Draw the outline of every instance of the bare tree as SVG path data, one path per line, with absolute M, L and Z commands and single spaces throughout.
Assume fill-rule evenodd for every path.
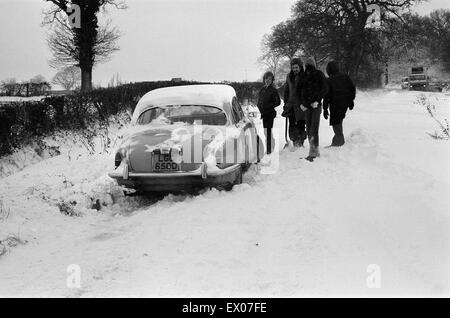
M 261 47 L 262 55 L 258 58 L 257 62 L 260 66 L 266 70 L 271 71 L 274 75 L 276 79 L 280 78 L 279 74 L 281 70 L 281 66 L 285 58 L 278 53 L 278 52 L 271 49 L 272 35 L 270 34 L 265 34 L 261 43 Z
M 13 96 L 16 94 L 17 86 L 18 84 L 16 79 L 14 78 L 9 78 L 4 80 L 0 83 L 0 87 L 2 91 L 2 93 L 8 96 Z
M 279 52 L 284 56 L 291 58 L 295 55 L 305 55 L 314 57 L 317 63 L 320 64 L 332 58 L 341 61 L 344 70 L 352 75 L 357 75 L 361 65 L 368 65 L 373 61 L 377 63 L 383 60 L 382 50 L 383 46 L 380 27 L 374 28 L 371 22 L 374 12 L 380 12 L 380 17 L 393 16 L 398 16 L 404 11 L 422 0 L 298 0 L 293 7 L 291 18 L 275 26 L 272 31 L 271 51 Z
M 40 74 L 38 75 L 37 75 L 30 79 L 29 82 L 33 84 L 38 84 L 45 83 L 47 82 L 44 76 Z
M 47 82 L 44 76 L 40 75 L 36 75 L 28 81 L 17 82 L 15 78 L 12 78 L 4 80 L 0 83 L 0 88 L 3 94 L 10 96 L 40 96 L 45 94 L 51 89 L 51 85 Z
M 431 13 L 427 24 L 429 32 L 426 33 L 429 35 L 429 46 L 431 50 L 431 53 L 435 59 L 440 60 L 444 67 L 447 72 L 450 72 L 450 10 L 446 10 L 440 9 L 441 10 L 436 10 Z
M 79 68 L 75 66 L 70 66 L 64 68 L 57 72 L 55 76 L 53 78 L 52 83 L 58 85 L 62 86 L 65 90 L 72 90 L 80 85 L 81 81 L 81 72 Z
M 277 56 L 285 57 L 291 60 L 296 56 L 298 52 L 302 53 L 303 51 L 302 40 L 299 33 L 293 20 L 288 20 L 273 27 L 272 34 L 270 35 L 268 45 L 271 51 Z
M 43 0 L 52 3 L 52 7 L 44 13 L 44 24 L 53 25 L 52 32 L 47 41 L 50 49 L 53 55 L 50 65 L 57 68 L 65 66 L 78 66 L 81 70 L 81 91 L 88 91 L 92 89 L 92 70 L 95 65 L 109 60 L 112 54 L 119 49 L 117 42 L 120 36 L 119 31 L 108 23 L 104 26 L 99 26 L 97 16 L 101 9 L 105 11 L 108 6 L 113 6 L 120 9 L 126 8 L 124 1 L 114 0 Z M 77 5 L 80 9 L 80 23 L 79 27 L 73 26 L 69 23 L 69 18 L 71 11 L 67 9 L 72 5 Z
M 108 87 L 116 87 L 122 85 L 123 83 L 122 79 L 120 77 L 119 73 L 116 73 L 112 75 L 112 77 L 108 83 Z
M 23 89 L 23 91 L 25 91 L 27 97 L 30 96 L 38 96 L 45 95 L 51 88 L 51 87 L 50 83 L 46 80 L 44 76 L 40 74 L 38 74 L 30 79 L 28 82 L 25 82 L 21 84 L 21 94 Z

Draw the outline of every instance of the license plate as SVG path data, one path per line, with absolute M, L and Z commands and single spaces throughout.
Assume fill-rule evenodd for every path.
M 154 155 L 153 156 L 153 170 L 157 172 L 173 171 L 177 171 L 179 170 L 179 166 L 178 164 L 171 161 L 170 155 L 156 154 Z

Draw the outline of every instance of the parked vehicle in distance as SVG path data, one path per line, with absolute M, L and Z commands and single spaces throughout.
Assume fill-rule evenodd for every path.
M 124 138 L 115 157 L 115 169 L 108 174 L 123 187 L 141 192 L 194 192 L 206 186 L 210 186 L 227 190 L 242 182 L 242 174 L 252 163 L 257 163 L 264 152 L 264 146 L 253 123 L 244 113 L 237 99 L 235 90 L 229 85 L 192 85 L 157 89 L 149 92 L 140 99 L 133 113 L 130 131 Z
M 420 91 L 442 92 L 445 85 L 445 83 L 440 81 L 434 80 L 429 76 L 426 73 L 423 66 L 417 66 L 411 68 L 411 74 L 408 78 L 408 86 L 409 90 Z M 402 87 L 403 89 L 405 84 L 402 80 Z
M 409 90 L 419 90 L 423 91 L 427 90 L 429 84 L 429 80 L 427 76 L 424 74 L 415 74 L 409 76 Z

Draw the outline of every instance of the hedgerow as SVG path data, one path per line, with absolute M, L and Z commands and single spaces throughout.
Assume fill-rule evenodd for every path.
M 170 81 L 159 81 L 155 82 L 144 82 L 132 83 L 110 88 L 100 88 L 87 93 L 80 93 L 63 96 L 51 96 L 38 101 L 9 102 L 4 104 L 0 104 L 0 156 L 12 153 L 15 149 L 35 141 L 39 142 L 42 138 L 58 130 L 76 131 L 85 130 L 99 123 L 103 126 L 108 125 L 108 119 L 112 116 L 122 112 L 132 112 L 140 98 L 146 93 L 154 89 L 173 86 L 200 84 L 204 83 L 182 81 L 178 82 Z M 238 98 L 241 102 L 246 101 L 256 104 L 257 94 L 262 84 L 253 82 L 227 83 L 235 88 Z

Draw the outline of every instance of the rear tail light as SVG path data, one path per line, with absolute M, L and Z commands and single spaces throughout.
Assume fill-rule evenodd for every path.
M 118 150 L 115 156 L 115 166 L 116 168 L 121 165 L 122 161 L 124 161 L 125 160 L 127 156 L 127 150 L 122 148 Z
M 116 152 L 115 159 L 115 166 L 117 169 L 118 165 L 119 167 L 123 159 L 122 155 L 119 151 L 117 154 Z

